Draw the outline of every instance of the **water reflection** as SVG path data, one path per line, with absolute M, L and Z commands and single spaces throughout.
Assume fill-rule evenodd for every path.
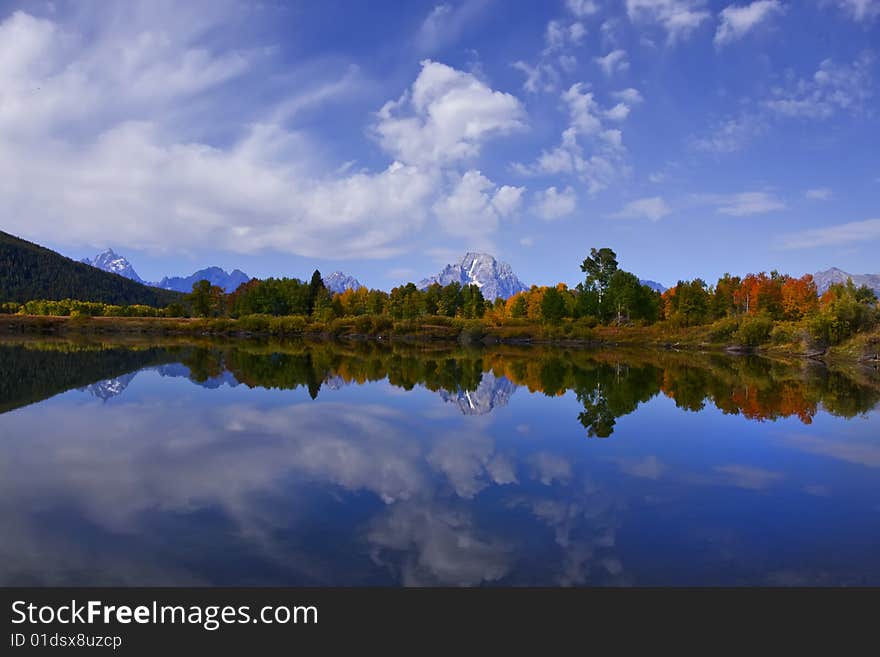
M 243 384 L 251 388 L 294 390 L 302 387 L 316 400 L 323 386 L 334 391 L 349 385 L 386 380 L 392 385 L 407 391 L 422 385 L 467 415 L 485 415 L 506 404 L 519 387 L 554 398 L 572 390 L 583 407 L 577 418 L 589 437 L 607 438 L 613 434 L 616 422 L 659 394 L 672 398 L 679 409 L 696 412 L 710 404 L 724 412 L 760 421 L 794 417 L 809 425 L 820 406 L 829 413 L 847 418 L 866 413 L 880 403 L 880 389 L 877 372 L 863 367 L 848 371 L 831 369 L 814 361 L 778 361 L 753 356 L 633 351 L 565 351 L 541 348 L 528 349 L 498 348 L 487 350 L 443 349 L 426 350 L 404 345 L 302 343 L 196 347 L 191 346 L 131 348 L 60 343 L 32 343 L 0 346 L 0 412 L 44 399 L 76 386 L 106 400 L 123 393 L 138 371 L 155 370 L 163 377 L 185 378 L 207 389 Z
M 403 346 L 300 344 L 126 346 L 22 343 L 0 347 L 0 404 L 7 412 L 0 415 L 0 584 L 402 584 L 407 585 L 823 583 L 880 583 L 880 497 L 876 407 L 880 386 L 870 370 L 836 371 L 808 363 L 670 353 L 570 352 L 548 349 L 426 349 Z M 611 437 L 609 441 L 585 441 L 584 436 Z

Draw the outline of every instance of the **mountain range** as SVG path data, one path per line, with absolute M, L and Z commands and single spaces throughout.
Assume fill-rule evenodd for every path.
M 459 262 L 446 265 L 438 274 L 421 280 L 418 286 L 423 289 L 436 282 L 444 286 L 455 281 L 463 286 L 471 284 L 477 285 L 482 291 L 484 298 L 492 300 L 498 297 L 506 299 L 515 294 L 528 289 L 514 273 L 509 264 L 497 261 L 491 254 L 468 252 Z M 228 273 L 220 267 L 214 266 L 199 270 L 186 277 L 164 277 L 161 281 L 153 283 L 142 280 L 128 259 L 109 249 L 91 259 L 84 258 L 81 262 L 108 272 L 115 273 L 145 285 L 182 292 L 191 292 L 193 284 L 204 279 L 230 293 L 251 278 L 238 268 Z M 342 271 L 335 271 L 323 277 L 324 286 L 333 293 L 341 293 L 348 289 L 357 289 L 362 286 L 358 279 Z M 640 280 L 642 284 L 662 293 L 668 288 L 652 280 Z
M 193 285 L 201 280 L 207 280 L 213 285 L 219 286 L 227 293 L 233 292 L 242 284 L 252 279 L 249 275 L 238 269 L 228 272 L 216 265 L 199 270 L 188 276 L 164 277 L 160 282 L 148 282 L 141 278 L 128 260 L 110 248 L 91 259 L 85 257 L 81 262 L 106 272 L 114 273 L 139 283 L 157 288 L 187 293 L 191 292 Z M 350 288 L 357 289 L 362 286 L 357 279 L 340 271 L 336 271 L 322 278 L 326 288 L 335 293 L 341 293 Z
M 237 268 L 229 273 L 219 267 L 213 266 L 198 271 L 187 277 L 165 277 L 159 282 L 154 284 L 156 287 L 184 292 L 191 292 L 194 284 L 202 280 L 207 280 L 213 285 L 218 286 L 228 293 L 235 291 L 240 285 L 249 281 L 252 278 Z
M 242 284 L 250 280 L 250 276 L 240 270 L 236 269 L 229 273 L 219 267 L 210 267 L 194 272 L 191 276 L 181 277 L 164 277 L 160 282 L 147 282 L 139 276 L 130 262 L 123 256 L 116 253 L 111 248 L 99 254 L 93 259 L 83 258 L 81 262 L 106 272 L 114 273 L 142 284 L 162 289 L 188 293 L 192 291 L 193 285 L 201 280 L 207 280 L 213 285 L 219 286 L 227 293 L 232 292 Z
M 453 281 L 463 285 L 473 284 L 478 286 L 486 299 L 507 298 L 528 288 L 514 273 L 510 266 L 485 253 L 468 252 L 459 262 L 446 265 L 438 274 L 421 280 L 417 286 L 423 290 L 435 282 L 445 286 Z M 251 278 L 238 268 L 228 273 L 220 267 L 209 267 L 198 271 L 187 277 L 166 277 L 156 283 L 145 282 L 126 258 L 109 249 L 92 259 L 84 259 L 80 262 L 100 270 L 118 275 L 145 286 L 179 292 L 190 292 L 194 283 L 205 279 L 229 292 L 233 291 Z M 856 286 L 865 285 L 872 289 L 880 296 L 880 274 L 852 274 L 836 267 L 817 272 L 813 276 L 819 294 L 825 293 L 831 284 L 844 283 L 851 278 Z M 340 271 L 336 271 L 322 278 L 328 290 L 337 293 L 362 287 L 357 278 Z M 663 285 L 650 279 L 640 279 L 640 283 L 662 293 L 668 289 Z M 8 235 L 9 241 L 51 253 L 46 250 Z
M 824 293 L 834 283 L 845 284 L 850 277 L 856 286 L 865 285 L 873 290 L 880 298 L 880 274 L 851 274 L 835 267 L 812 274 L 819 294 Z

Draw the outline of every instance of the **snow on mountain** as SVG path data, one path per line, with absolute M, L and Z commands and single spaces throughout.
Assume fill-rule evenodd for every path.
M 856 286 L 866 285 L 874 290 L 874 292 L 880 297 L 880 274 L 851 274 L 835 267 L 833 267 L 827 270 L 818 272 L 813 275 L 819 295 L 823 294 L 832 284 L 845 284 L 850 277 Z
M 159 288 L 188 293 L 192 291 L 193 285 L 201 280 L 207 280 L 213 285 L 221 287 L 225 292 L 230 293 L 234 291 L 242 284 L 251 280 L 249 276 L 240 270 L 236 269 L 229 273 L 219 267 L 215 266 L 200 270 L 187 277 L 166 277 L 154 285 Z
M 105 402 L 123 393 L 128 386 L 135 377 L 138 372 L 132 372 L 127 374 L 94 383 L 79 389 L 80 391 L 87 392 Z
M 336 271 L 323 278 L 324 286 L 330 291 L 334 293 L 341 293 L 348 289 L 358 290 L 361 286 L 360 282 L 355 278 L 340 271 Z
M 474 391 L 460 390 L 453 392 L 440 390 L 439 394 L 445 402 L 457 405 L 462 414 L 469 415 L 485 415 L 489 413 L 495 408 L 507 405 L 511 396 L 519 387 L 503 376 L 496 377 L 491 371 L 483 373 L 480 383 Z
M 130 262 L 123 256 L 115 253 L 111 248 L 92 259 L 84 258 L 81 262 L 105 271 L 118 274 L 140 283 L 164 289 L 188 293 L 192 291 L 193 284 L 204 279 L 222 288 L 228 293 L 234 291 L 240 285 L 250 280 L 249 276 L 240 270 L 236 269 L 229 273 L 219 267 L 210 267 L 198 271 L 187 277 L 166 277 L 157 283 L 144 281 L 136 272 Z
M 124 257 L 117 254 L 111 249 L 108 249 L 104 252 L 99 254 L 92 260 L 85 258 L 80 261 L 83 263 L 104 271 L 120 275 L 140 283 L 145 283 L 136 272 L 128 260 Z
M 458 264 L 449 264 L 438 274 L 422 280 L 417 287 L 424 289 L 434 283 L 439 283 L 443 287 L 455 281 L 463 285 L 475 284 L 480 288 L 484 298 L 489 301 L 494 301 L 497 297 L 508 298 L 517 293 L 528 289 L 517 277 L 507 263 L 501 263 L 489 254 L 468 252 Z

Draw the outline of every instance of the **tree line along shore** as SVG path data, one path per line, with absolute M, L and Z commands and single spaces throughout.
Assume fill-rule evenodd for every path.
M 434 284 L 423 290 L 410 283 L 385 291 L 362 288 L 336 293 L 327 290 L 317 270 L 308 283 L 294 278 L 253 279 L 230 294 L 204 280 L 194 285 L 191 293 L 165 306 L 111 304 L 69 299 L 0 303 L 0 330 L 5 332 L 154 333 L 169 334 L 294 337 L 305 336 L 481 342 L 554 342 L 589 345 L 621 344 L 681 348 L 718 348 L 812 355 L 834 353 L 865 360 L 876 359 L 880 341 L 880 310 L 874 290 L 851 283 L 832 285 L 820 295 L 810 274 L 797 278 L 775 272 L 722 277 L 712 286 L 700 279 L 679 282 L 662 294 L 641 283 L 635 275 L 619 268 L 614 250 L 594 248 L 580 266 L 585 278 L 579 285 L 534 286 L 507 299 L 486 300 L 477 285 Z

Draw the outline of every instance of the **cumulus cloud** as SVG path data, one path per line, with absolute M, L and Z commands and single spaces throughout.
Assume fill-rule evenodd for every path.
M 662 197 L 657 196 L 634 200 L 626 204 L 623 209 L 613 215 L 618 218 L 645 218 L 656 222 L 671 213 L 671 209 Z
M 498 187 L 490 180 L 476 170 L 469 170 L 459 177 L 448 195 L 441 197 L 434 205 L 434 211 L 447 232 L 453 235 L 465 236 L 486 235 L 494 231 L 498 226 L 500 219 L 510 216 L 519 209 L 525 189 L 521 187 L 505 186 Z
M 628 88 L 621 90 L 612 92 L 611 97 L 615 99 L 631 106 L 633 105 L 640 104 L 644 100 L 640 92 L 634 88 Z
M 493 90 L 474 76 L 440 63 L 425 59 L 420 73 L 410 89 L 400 99 L 386 103 L 379 112 L 375 132 L 383 148 L 403 163 L 426 165 L 448 163 L 476 157 L 487 139 L 521 129 L 525 126 L 525 112 L 518 99 L 510 94 Z
M 822 228 L 810 229 L 783 238 L 782 247 L 786 249 L 803 249 L 833 246 L 840 246 L 880 240 L 880 219 L 868 219 L 870 220 L 851 222 Z
M 604 56 L 595 58 L 594 60 L 606 76 L 610 77 L 618 73 L 624 72 L 629 69 L 629 64 L 626 51 L 621 49 L 617 49 Z
M 632 22 L 658 23 L 667 32 L 667 42 L 671 45 L 686 39 L 705 21 L 710 18 L 710 12 L 705 10 L 705 0 L 626 0 L 626 8 L 628 16 Z
M 730 5 L 721 11 L 719 17 L 719 24 L 714 39 L 715 45 L 719 47 L 723 46 L 741 38 L 754 29 L 760 24 L 770 19 L 773 15 L 782 13 L 784 9 L 783 5 L 777 0 L 757 0 L 750 4 L 741 6 L 737 5 Z
M 619 103 L 604 113 L 605 117 L 613 121 L 622 121 L 626 119 L 630 113 L 630 109 L 628 105 L 624 103 Z
M 577 197 L 574 191 L 570 186 L 560 191 L 554 185 L 543 191 L 536 192 L 534 196 L 533 211 L 541 218 L 548 221 L 557 219 L 571 215 L 575 210 L 577 206 Z

